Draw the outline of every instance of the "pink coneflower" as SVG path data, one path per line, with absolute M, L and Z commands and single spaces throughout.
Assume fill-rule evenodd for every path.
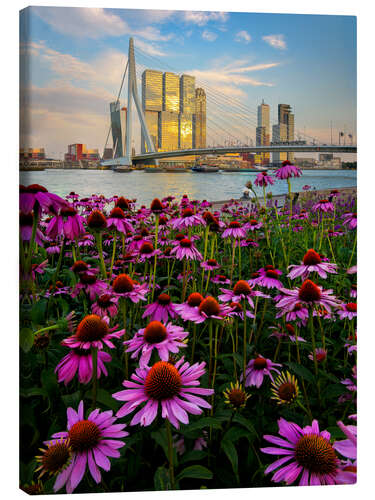
M 148 241 L 144 241 L 140 247 L 138 256 L 139 254 L 138 260 L 143 263 L 147 261 L 148 260 L 153 259 L 155 255 L 160 255 L 161 251 L 157 249 L 155 249 L 152 243 Z
M 357 426 L 349 425 L 345 425 L 340 421 L 336 423 L 345 435 L 346 435 L 347 439 L 339 441 L 337 441 L 333 444 L 333 448 L 337 451 L 343 456 L 347 458 L 356 460 L 357 456 Z
M 32 279 L 35 280 L 37 275 L 36 273 L 40 274 L 44 274 L 46 266 L 48 265 L 48 259 L 45 260 L 38 264 L 37 263 L 33 264 L 32 265 L 32 270 L 31 275 L 32 273 Z
M 175 254 L 177 259 L 181 260 L 185 259 L 196 260 L 203 260 L 203 257 L 193 243 L 190 238 L 184 238 L 178 242 L 171 251 L 171 254 Z
M 298 302 L 306 306 L 323 306 L 330 312 L 332 307 L 337 307 L 339 303 L 338 299 L 330 294 L 334 291 L 330 290 L 325 290 L 308 279 L 307 279 L 300 287 L 292 290 L 281 288 L 280 291 L 287 296 L 277 302 L 276 307 L 281 308 L 286 312 L 291 311 Z
M 254 231 L 261 228 L 263 225 L 263 223 L 254 219 L 250 219 L 249 221 L 244 224 L 244 228 L 245 228 L 248 230 Z
M 45 249 L 48 255 L 54 255 L 60 253 L 61 249 L 60 245 L 52 244 L 45 248 Z
M 309 274 L 316 271 L 321 278 L 326 279 L 327 277 L 327 273 L 337 274 L 337 265 L 327 262 L 322 262 L 321 256 L 313 249 L 309 249 L 303 258 L 301 265 L 292 265 L 288 267 L 292 269 L 287 276 L 292 279 L 300 276 L 303 280 L 307 278 Z
M 213 297 L 209 296 L 202 301 L 198 307 L 193 309 L 189 312 L 185 311 L 184 315 L 184 319 L 192 321 L 198 324 L 203 322 L 209 319 L 214 319 L 223 320 L 228 314 L 232 310 L 229 306 L 220 304 Z
M 177 317 L 177 313 L 175 311 L 175 304 L 172 303 L 169 295 L 165 293 L 161 293 L 157 298 L 155 302 L 150 304 L 146 306 L 145 311 L 141 317 L 144 318 L 150 316 L 150 320 L 162 321 L 166 323 L 168 321 L 169 317 L 173 319 L 173 318 Z
M 269 298 L 269 296 L 262 293 L 263 292 L 253 290 L 247 281 L 243 280 L 239 280 L 235 285 L 232 290 L 221 288 L 220 291 L 224 293 L 218 296 L 218 300 L 225 302 L 239 302 L 242 300 L 247 300 L 248 304 L 253 308 L 254 308 L 252 297 L 257 296 L 267 298 Z
M 291 177 L 300 177 L 302 174 L 302 170 L 294 165 L 293 165 L 287 160 L 283 162 L 281 167 L 276 170 L 275 175 L 277 178 L 283 180 L 283 179 L 287 179 Z
M 344 219 L 343 223 L 344 225 L 348 225 L 349 229 L 355 229 L 357 226 L 357 213 L 348 213 L 344 214 Z
M 135 360 L 141 352 L 140 363 L 140 367 L 142 368 L 148 365 L 153 349 L 157 350 L 159 356 L 162 361 L 168 361 L 170 353 L 176 354 L 180 348 L 184 348 L 188 346 L 182 341 L 190 334 L 181 327 L 169 323 L 165 325 L 159 321 L 151 321 L 146 327 L 137 331 L 132 339 L 125 341 L 124 344 L 128 346 L 127 351 L 133 353 L 131 357 Z
M 357 316 L 357 304 L 355 303 L 345 303 L 347 304 L 343 304 L 337 311 L 338 316 L 339 315 L 340 319 L 344 319 L 346 318 L 350 320 Z
M 175 304 L 174 308 L 175 310 L 180 316 L 183 320 L 188 320 L 187 316 L 189 316 L 192 311 L 196 311 L 203 300 L 204 300 L 202 295 L 201 294 L 197 292 L 192 292 L 187 299 L 187 301 L 181 304 Z
M 33 213 L 26 213 L 20 212 L 19 217 L 19 222 L 20 234 L 22 241 L 29 241 L 31 240 L 33 224 Z M 35 241 L 39 246 L 43 246 L 43 240 L 45 240 L 45 236 L 39 228 L 37 228 L 35 237 Z
M 85 234 L 80 238 L 78 243 L 79 247 L 90 247 L 94 246 L 94 237 L 90 234 Z
M 350 297 L 355 298 L 357 297 L 357 286 L 356 284 L 352 284 L 351 286 L 350 293 Z
M 357 265 L 353 265 L 355 266 L 351 266 L 348 270 L 347 268 L 347 272 L 346 270 L 347 274 L 356 274 L 357 272 Z
M 211 282 L 222 285 L 227 285 L 231 283 L 230 279 L 228 278 L 224 275 L 216 275 L 211 278 Z
M 327 357 L 327 350 L 322 348 L 316 348 L 315 350 L 315 354 L 317 362 L 319 363 L 324 361 Z M 313 353 L 308 354 L 308 358 L 312 361 L 314 361 L 314 357 Z
M 101 231 L 107 228 L 107 221 L 105 216 L 100 210 L 94 209 L 90 214 L 87 219 L 87 224 L 89 228 L 93 231 Z
M 301 188 L 305 191 L 312 189 L 311 188 L 311 186 L 309 185 L 305 185 Z
M 288 338 L 293 342 L 297 341 L 296 340 L 295 329 L 293 325 L 289 323 L 285 323 L 285 328 L 279 324 L 278 326 L 270 326 L 269 329 L 273 331 L 272 332 L 269 337 L 273 336 L 280 340 L 284 338 Z M 306 342 L 306 340 L 299 336 L 297 336 L 297 340 L 300 342 Z
M 267 441 L 277 446 L 261 448 L 261 452 L 273 455 L 283 456 L 267 467 L 265 474 L 278 469 L 271 479 L 275 482 L 286 482 L 287 485 L 294 483 L 300 477 L 299 486 L 315 485 L 336 484 L 343 481 L 345 477 L 345 473 L 340 470 L 340 464 L 333 447 L 330 443 L 330 433 L 327 431 L 320 431 L 317 420 L 313 420 L 312 425 L 304 427 L 303 429 L 293 422 L 288 422 L 281 417 L 278 421 L 279 433 L 283 439 L 279 437 L 268 435 L 263 436 Z M 350 481 L 349 473 L 348 475 L 348 481 Z
M 80 281 L 75 286 L 72 292 L 72 297 L 74 298 L 78 296 L 81 290 L 85 292 L 89 297 L 92 302 L 95 301 L 96 297 L 104 293 L 107 289 L 107 284 L 103 281 L 97 279 L 95 273 L 91 272 L 84 271 L 79 273 L 79 277 Z
M 103 344 L 110 348 L 114 348 L 116 346 L 110 340 L 114 338 L 119 338 L 124 335 L 125 330 L 124 329 L 116 331 L 117 326 L 110 329 L 108 325 L 109 320 L 100 318 L 98 315 L 92 314 L 84 317 L 77 327 L 75 334 L 63 340 L 61 344 L 71 348 L 88 349 L 94 348 L 103 349 Z
M 118 298 L 113 296 L 108 293 L 104 293 L 97 298 L 96 302 L 92 304 L 92 312 L 97 315 L 101 317 L 101 318 L 108 317 L 112 318 L 116 316 L 118 312 L 118 304 L 117 306 Z
M 141 300 L 146 300 L 145 296 L 148 291 L 147 283 L 143 283 L 142 285 L 139 285 L 126 274 L 121 274 L 115 278 L 112 285 L 112 289 L 114 293 L 117 297 L 129 298 L 133 303 L 137 303 Z
M 242 319 L 240 320 L 244 320 L 244 310 L 242 304 L 239 302 L 231 302 L 227 304 L 231 310 L 231 311 L 227 313 L 229 317 L 238 317 Z M 250 318 L 254 318 L 254 314 L 253 314 L 248 310 L 246 310 L 246 316 Z
M 78 371 L 78 382 L 84 384 L 88 384 L 92 378 L 93 372 L 93 365 L 91 350 L 75 348 L 70 351 L 58 364 L 55 369 L 55 373 L 57 373 L 59 383 L 64 382 L 65 386 L 73 379 Z M 104 363 L 110 362 L 112 358 L 109 353 L 99 350 L 97 354 L 97 378 L 99 379 L 102 373 L 107 377 L 108 373 Z
M 206 222 L 203 217 L 199 214 L 194 214 L 194 211 L 190 208 L 185 208 L 182 212 L 181 217 L 170 220 L 170 225 L 175 229 L 181 230 L 185 229 L 189 227 L 201 225 L 206 225 Z
M 240 246 L 243 247 L 259 247 L 259 245 L 254 239 L 250 238 L 245 238 L 247 239 L 241 239 L 240 242 Z
M 70 465 L 57 476 L 54 486 L 54 492 L 59 491 L 65 484 L 67 493 L 72 493 L 84 476 L 86 469 L 86 465 L 88 465 L 90 473 L 96 483 L 100 483 L 101 479 L 101 475 L 99 467 L 106 471 L 110 470 L 111 464 L 108 457 L 120 458 L 118 449 L 124 446 L 124 442 L 117 439 L 127 436 L 127 432 L 123 430 L 127 424 L 115 424 L 116 419 L 111 411 L 102 412 L 98 409 L 93 410 L 85 420 L 84 415 L 84 410 L 83 401 L 80 401 L 77 413 L 71 406 L 67 410 L 67 431 L 55 433 L 52 437 L 68 440 L 72 451 L 72 456 Z
M 315 211 L 328 212 L 332 212 L 334 211 L 334 207 L 333 203 L 326 199 L 323 199 L 313 205 L 312 210 Z
M 240 223 L 237 221 L 231 221 L 227 227 L 223 232 L 222 234 L 222 238 L 231 238 L 238 239 L 245 238 L 246 236 L 246 228 L 242 227 Z
M 34 209 L 39 211 L 39 207 L 48 213 L 57 214 L 60 208 L 66 205 L 66 201 L 57 195 L 53 193 L 48 192 L 46 188 L 38 184 L 31 184 L 33 185 L 26 186 L 20 185 L 20 200 L 19 204 L 21 212 L 26 213 L 31 213 Z
M 117 228 L 116 230 L 124 234 L 130 232 L 134 232 L 134 229 L 132 225 L 126 218 L 124 211 L 118 206 L 117 206 L 112 209 L 107 219 L 107 224 L 109 229 Z
M 200 266 L 204 269 L 210 271 L 218 269 L 221 267 L 218 263 L 216 259 L 209 259 L 206 261 L 201 263 Z
M 275 317 L 279 318 L 285 315 L 286 322 L 287 321 L 291 321 L 300 320 L 304 321 L 308 319 L 309 317 L 309 313 L 308 309 L 305 304 L 300 304 L 302 303 L 297 302 L 292 309 L 285 314 L 284 310 L 278 311 Z M 280 295 L 279 297 L 280 299 L 284 296 Z
M 46 233 L 48 237 L 55 239 L 59 236 L 64 236 L 69 239 L 72 240 L 81 236 L 86 232 L 83 223 L 85 220 L 73 207 L 69 205 L 64 205 L 60 210 L 59 215 L 54 216 L 50 221 L 46 229 Z
M 270 184 L 271 185 L 273 185 L 275 181 L 274 180 L 271 176 L 268 175 L 266 171 L 265 171 L 258 173 L 254 182 L 255 185 L 261 187 L 266 187 Z
M 250 360 L 246 368 L 246 376 L 245 387 L 252 386 L 256 386 L 258 389 L 262 384 L 265 376 L 269 376 L 273 382 L 273 377 L 271 371 L 275 371 L 276 373 L 280 374 L 279 370 L 275 367 L 281 367 L 281 364 L 275 363 L 268 359 L 267 359 L 260 355 L 254 359 Z
M 127 415 L 133 411 L 141 404 L 146 402 L 145 406 L 134 415 L 130 425 L 148 426 L 153 422 L 157 415 L 160 402 L 162 413 L 162 418 L 167 418 L 175 428 L 179 428 L 179 422 L 189 424 L 188 412 L 197 415 L 202 414 L 202 408 L 210 409 L 211 405 L 197 395 L 209 396 L 214 393 L 213 389 L 206 389 L 199 387 L 199 377 L 205 373 L 205 362 L 191 365 L 182 358 L 175 364 L 164 361 L 156 362 L 152 367 L 138 368 L 131 377 L 135 382 L 125 380 L 123 384 L 126 389 L 113 394 L 114 398 L 121 401 L 127 401 L 117 413 L 118 418 Z
M 257 285 L 265 287 L 269 289 L 273 288 L 282 289 L 283 285 L 278 278 L 283 272 L 279 270 L 270 265 L 269 265 L 259 270 L 260 275 L 256 282 Z

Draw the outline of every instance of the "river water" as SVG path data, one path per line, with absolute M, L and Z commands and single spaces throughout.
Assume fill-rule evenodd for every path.
M 170 195 L 180 198 L 184 193 L 193 199 L 206 199 L 210 201 L 218 201 L 241 197 L 247 181 L 254 181 L 257 174 L 249 172 L 201 173 L 195 173 L 189 172 L 181 173 L 165 172 L 153 173 L 141 171 L 135 171 L 128 173 L 118 173 L 108 170 L 66 170 L 48 169 L 44 171 L 32 172 L 20 172 L 20 183 L 26 185 L 37 183 L 43 185 L 51 192 L 64 196 L 73 191 L 84 197 L 94 194 L 102 194 L 108 197 L 116 194 L 130 199 L 135 198 L 141 203 L 148 204 L 154 198 L 161 198 Z M 299 178 L 292 179 L 292 192 L 302 191 L 302 187 L 307 184 L 318 190 L 323 189 L 350 187 L 356 186 L 356 171 L 350 170 L 303 170 L 303 175 Z M 275 184 L 267 189 L 274 195 L 286 194 L 288 190 L 286 181 L 276 180 Z M 261 189 L 256 188 L 257 193 L 261 194 Z

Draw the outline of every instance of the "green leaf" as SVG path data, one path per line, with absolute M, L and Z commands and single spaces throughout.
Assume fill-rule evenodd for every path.
M 323 397 L 328 398 L 334 398 L 346 392 L 346 387 L 342 384 L 331 384 L 322 389 L 322 393 Z
M 231 463 L 233 471 L 236 477 L 238 483 L 239 482 L 238 467 L 238 456 L 237 451 L 233 443 L 230 441 L 223 439 L 221 443 L 221 448 L 224 452 L 228 458 Z
M 214 428 L 221 428 L 221 426 L 220 422 L 217 418 L 209 417 L 204 417 L 199 420 L 190 424 L 186 430 L 189 431 L 199 430 L 204 428 L 207 427 L 211 426 Z
M 290 368 L 292 372 L 301 377 L 309 382 L 314 382 L 314 375 L 305 367 L 297 363 L 291 362 L 286 362 L 285 364 Z
M 233 442 L 233 443 L 236 442 L 243 437 L 245 437 L 248 439 L 254 436 L 253 435 L 253 434 L 247 430 L 246 429 L 233 426 L 226 432 L 223 438 L 225 440 Z M 252 441 L 252 439 L 249 440 Z
M 42 299 L 37 302 L 36 302 L 32 308 L 31 313 L 31 318 L 33 323 L 37 325 L 44 323 L 47 304 L 47 300 L 46 299 Z
M 240 414 L 238 412 L 233 419 L 233 423 L 238 423 L 243 426 L 247 429 L 256 437 L 258 437 L 258 435 L 254 427 L 250 421 L 251 420 L 249 420 Z
M 202 450 L 193 450 L 191 451 L 183 454 L 181 458 L 180 459 L 180 464 L 193 461 L 199 461 L 206 457 L 207 456 L 207 452 Z
M 71 407 L 77 409 L 78 405 L 80 401 L 80 392 L 79 390 L 71 394 L 63 395 L 62 394 L 62 399 L 66 407 Z
M 47 397 L 48 394 L 44 388 L 34 387 L 31 388 L 23 389 L 20 390 L 20 395 L 25 398 L 37 396 Z
M 205 479 L 212 479 L 213 475 L 211 471 L 205 467 L 200 465 L 194 465 L 187 467 L 180 472 L 176 478 L 178 481 L 184 478 Z
M 109 392 L 101 388 L 100 387 L 97 391 L 97 396 L 96 398 L 98 403 L 100 403 L 106 406 L 110 409 L 116 412 L 118 408 L 118 405 Z M 92 391 L 90 390 L 85 393 L 85 398 L 92 399 Z
M 169 475 L 169 471 L 164 467 L 158 467 L 154 475 L 154 486 L 155 490 L 170 490 L 172 489 L 170 480 Z
M 33 345 L 34 339 L 34 334 L 33 332 L 30 328 L 24 327 L 20 330 L 20 346 L 25 353 L 29 352 Z

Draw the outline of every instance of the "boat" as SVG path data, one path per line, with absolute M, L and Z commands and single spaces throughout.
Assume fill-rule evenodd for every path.
M 153 173 L 165 172 L 165 169 L 161 167 L 155 167 L 149 166 L 144 168 L 143 171 L 148 173 L 152 172 Z
M 180 173 L 183 173 L 189 171 L 183 166 L 168 166 L 164 167 L 164 169 L 166 172 Z
M 131 167 L 123 165 L 117 165 L 112 167 L 113 172 L 123 173 L 127 173 L 132 171 L 133 169 Z
M 215 166 L 205 165 L 196 165 L 191 168 L 192 173 L 193 172 L 198 173 L 212 173 L 219 172 L 219 167 Z

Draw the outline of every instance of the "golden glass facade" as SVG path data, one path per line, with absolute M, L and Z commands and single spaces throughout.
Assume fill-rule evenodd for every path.
M 180 109 L 180 80 L 179 76 L 173 73 L 167 72 L 163 74 L 163 111 L 166 111 L 175 113 L 179 113 Z
M 158 122 L 159 124 L 158 115 L 159 115 L 158 111 L 151 111 L 145 110 L 144 113 L 147 126 L 152 141 L 156 150 L 158 150 L 159 146 L 158 133 Z M 146 145 L 142 133 L 142 144 L 145 144 L 145 151 L 147 151 L 147 145 Z
M 205 91 L 201 88 L 197 88 L 195 91 L 195 113 L 194 117 L 193 138 L 193 148 L 206 148 L 206 96 Z
M 156 111 L 161 111 L 163 108 L 163 73 L 159 71 L 146 69 L 142 75 L 142 104 L 143 110 Z
M 193 115 L 195 112 L 195 77 L 187 75 L 182 75 L 180 78 L 180 112 L 185 115 Z
M 167 111 L 162 111 L 158 113 L 159 117 L 159 122 L 158 126 L 159 134 L 159 149 L 162 151 L 168 151 L 177 150 L 179 146 L 179 117 L 178 113 Z
M 179 149 L 191 149 L 193 146 L 193 117 L 191 114 L 187 114 L 179 113 Z

